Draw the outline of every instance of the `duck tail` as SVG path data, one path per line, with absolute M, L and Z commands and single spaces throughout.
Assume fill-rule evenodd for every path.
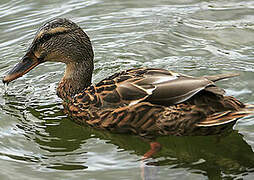
M 232 73 L 230 74 L 221 74 L 217 75 L 205 76 L 204 77 L 211 81 L 215 82 L 223 79 L 234 77 L 241 75 L 237 73 Z
M 254 115 L 254 105 L 252 104 L 246 104 L 244 108 L 242 108 L 238 111 L 226 111 L 218 113 L 216 113 L 207 117 L 204 121 L 197 123 L 196 125 L 200 127 L 207 127 L 223 125 L 230 124 L 237 121 L 237 120 L 246 116 L 253 115 Z

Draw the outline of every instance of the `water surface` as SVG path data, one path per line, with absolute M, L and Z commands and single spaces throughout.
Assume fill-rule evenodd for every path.
M 173 1 L 159 0 L 120 1 L 114 0 L 90 0 L 86 1 L 70 0 L 35 1 L 29 0 L 1 0 L 0 5 L 0 78 L 4 75 L 24 54 L 41 24 L 53 18 L 60 17 L 69 18 L 80 25 L 89 35 L 93 43 L 95 54 L 95 68 L 93 81 L 97 82 L 108 75 L 121 70 L 136 67 L 151 67 L 164 68 L 195 76 L 234 72 L 241 73 L 240 77 L 222 81 L 217 84 L 225 88 L 228 95 L 232 95 L 246 103 L 254 103 L 253 91 L 254 87 L 254 2 L 237 0 L 219 1 L 177 0 Z M 235 126 L 233 132 L 227 135 L 203 137 L 164 137 L 158 139 L 164 149 L 153 158 L 144 163 L 140 160 L 149 147 L 147 142 L 135 136 L 114 134 L 86 127 L 82 127 L 72 122 L 62 111 L 61 99 L 56 96 L 55 90 L 64 70 L 64 65 L 57 63 L 45 63 L 9 85 L 6 92 L 4 85 L 0 84 L 0 180 L 29 179 L 33 180 L 50 179 L 101 179 L 105 180 L 120 179 L 238 179 L 254 179 L 254 120 L 252 116 L 240 120 Z

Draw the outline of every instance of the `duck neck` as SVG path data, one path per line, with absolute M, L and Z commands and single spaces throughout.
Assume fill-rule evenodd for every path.
M 90 85 L 91 85 L 91 82 L 93 70 L 93 63 L 89 63 L 89 61 L 83 61 L 85 62 L 74 63 L 74 62 L 66 64 L 66 69 L 64 75 L 64 76 L 60 82 L 57 89 L 57 95 L 62 99 L 65 101 L 67 101 L 73 98 L 73 96 L 81 92 Z

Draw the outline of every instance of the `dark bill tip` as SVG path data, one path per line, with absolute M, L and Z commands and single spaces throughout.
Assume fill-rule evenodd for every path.
M 19 63 L 15 65 L 13 69 L 11 69 L 3 79 L 2 81 L 5 85 L 6 82 L 7 84 L 12 81 L 22 76 L 27 73 L 32 69 L 38 65 L 39 63 L 38 59 L 32 54 L 26 54 Z

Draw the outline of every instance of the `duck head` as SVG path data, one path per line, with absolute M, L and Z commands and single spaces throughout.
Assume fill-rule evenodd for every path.
M 8 73 L 3 79 L 3 83 L 8 83 L 22 76 L 27 73 L 38 65 L 47 61 L 57 62 L 61 62 L 66 64 L 66 68 L 64 76 L 59 85 L 58 90 L 59 91 L 63 90 L 67 92 L 63 95 L 59 92 L 58 95 L 62 98 L 61 96 L 72 96 L 91 84 L 91 81 L 93 69 L 93 59 L 94 55 L 91 43 L 89 38 L 85 32 L 75 23 L 67 19 L 62 18 L 58 18 L 50 21 L 41 26 L 37 32 L 33 41 L 24 56 L 18 64 L 12 69 Z

